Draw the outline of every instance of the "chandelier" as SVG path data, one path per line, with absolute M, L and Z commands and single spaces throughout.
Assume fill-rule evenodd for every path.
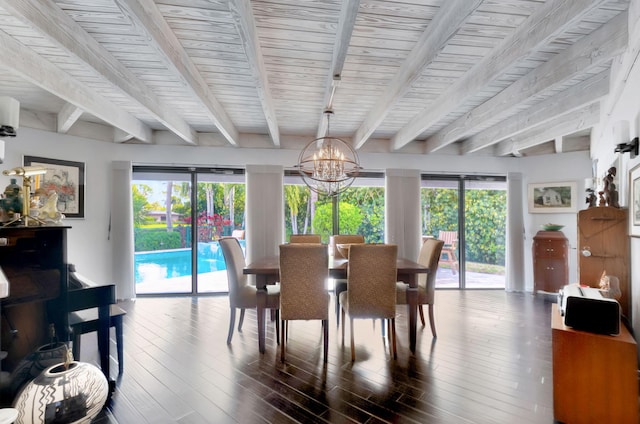
M 358 175 L 361 168 L 357 154 L 350 144 L 341 139 L 329 135 L 329 119 L 333 112 L 327 109 L 327 135 L 311 141 L 300 153 L 297 168 L 305 184 L 313 191 L 319 194 L 329 196 L 336 196 L 350 186 Z

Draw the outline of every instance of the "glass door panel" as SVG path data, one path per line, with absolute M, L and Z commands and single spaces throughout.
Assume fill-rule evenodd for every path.
M 191 293 L 192 264 L 191 259 L 192 253 L 189 220 L 191 215 L 189 203 L 191 187 L 189 174 L 156 173 L 134 173 L 132 184 L 134 212 L 134 241 L 135 245 L 134 272 L 136 294 L 152 294 Z
M 426 179 L 422 178 L 421 189 L 422 229 L 423 239 L 430 237 L 441 239 L 445 241 L 436 279 L 436 288 L 459 288 L 461 284 L 460 279 L 460 270 L 459 255 L 460 251 L 459 232 L 459 179 Z
M 216 293 L 228 291 L 228 285 L 225 261 L 218 240 L 224 237 L 234 237 L 238 239 L 244 251 L 245 248 L 245 183 L 243 173 L 227 170 L 222 172 L 208 173 L 197 173 L 196 205 L 197 241 L 196 260 L 197 274 L 196 289 L 197 293 Z
M 466 288 L 505 288 L 505 253 L 506 231 L 506 181 L 478 180 L 465 181 L 464 202 L 465 206 L 464 227 L 464 280 Z

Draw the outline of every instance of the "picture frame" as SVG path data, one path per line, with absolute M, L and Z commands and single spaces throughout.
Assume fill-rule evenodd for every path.
M 85 218 L 85 163 L 79 162 L 24 155 L 23 160 L 24 166 L 42 166 L 48 170 L 45 174 L 36 176 L 32 185 L 34 192 L 39 189 L 43 190 L 47 193 L 54 191 L 58 194 L 58 210 L 68 218 Z
M 528 185 L 528 205 L 529 213 L 575 213 L 577 210 L 577 182 L 549 182 L 547 183 L 533 183 Z
M 629 202 L 629 235 L 633 237 L 640 237 L 640 164 L 637 165 L 629 171 L 629 192 L 628 196 Z

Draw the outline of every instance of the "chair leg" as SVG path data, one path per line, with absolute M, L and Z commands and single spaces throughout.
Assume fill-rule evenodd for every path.
M 419 306 L 418 304 L 418 309 L 421 322 L 423 327 L 427 324 L 425 324 L 425 319 L 424 315 L 423 306 L 421 303 Z
M 350 317 L 350 329 L 351 349 L 351 359 L 353 363 L 355 360 L 355 351 L 354 332 L 354 327 L 353 318 Z M 343 321 L 343 330 L 344 328 L 344 319 Z
M 344 347 L 345 331 L 345 313 L 344 308 L 341 309 L 342 327 L 342 344 Z
M 236 309 L 237 308 L 234 307 L 230 308 L 230 322 L 227 340 L 227 344 L 230 344 L 232 340 L 234 327 L 235 323 L 236 313 Z
M 280 339 L 279 322 L 280 324 L 279 315 L 279 311 L 277 308 L 275 311 L 275 318 L 276 334 L 276 338 L 277 344 L 280 344 Z
M 389 335 L 385 337 L 389 343 L 389 346 L 390 354 L 393 354 L 391 343 L 392 332 L 391 327 L 391 320 L 389 319 L 384 319 L 382 320 L 383 324 L 383 328 L 385 328 L 385 323 L 386 325 L 386 330 L 387 328 L 386 334 Z
M 328 339 L 329 335 L 328 328 L 328 319 L 326 320 L 322 320 L 323 333 L 324 351 L 324 358 L 323 362 L 326 363 L 328 362 Z
M 390 323 L 391 321 L 391 333 L 393 352 L 393 359 L 397 359 L 396 335 L 395 319 L 396 318 L 391 318 Z
M 434 338 L 437 338 L 434 316 L 434 307 L 433 303 L 428 305 L 429 309 L 429 317 L 431 329 L 432 334 Z
M 123 322 L 122 315 L 118 315 L 120 316 L 113 317 L 116 336 L 116 343 L 118 363 L 118 370 L 119 374 L 123 374 Z
M 281 347 L 281 362 L 284 363 L 285 361 L 285 346 L 286 342 L 285 341 L 286 339 L 285 330 L 287 326 L 287 321 L 282 320 L 281 323 L 281 337 L 282 341 L 280 345 Z
M 72 350 L 72 354 L 75 361 L 80 361 L 81 339 L 81 333 L 78 331 L 73 331 L 73 335 L 72 344 L 73 342 Z
M 245 310 L 246 309 L 242 308 L 240 314 L 240 316 L 238 326 L 238 332 L 242 332 L 242 328 L 245 314 Z

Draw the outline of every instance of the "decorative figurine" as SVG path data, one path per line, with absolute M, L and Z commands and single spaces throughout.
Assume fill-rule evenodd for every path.
M 588 193 L 586 198 L 586 202 L 589 206 L 588 205 L 589 208 L 594 207 L 596 206 L 597 196 L 596 198 L 595 191 L 591 188 L 589 188 L 585 190 Z
M 604 178 L 604 186 L 603 191 L 604 203 L 599 206 L 613 206 L 611 199 L 611 191 L 614 190 L 615 192 L 615 185 L 613 182 L 615 176 L 617 172 L 616 167 L 610 167 L 607 174 Z M 617 198 L 616 201 L 617 204 Z M 617 196 L 617 191 L 616 194 Z

